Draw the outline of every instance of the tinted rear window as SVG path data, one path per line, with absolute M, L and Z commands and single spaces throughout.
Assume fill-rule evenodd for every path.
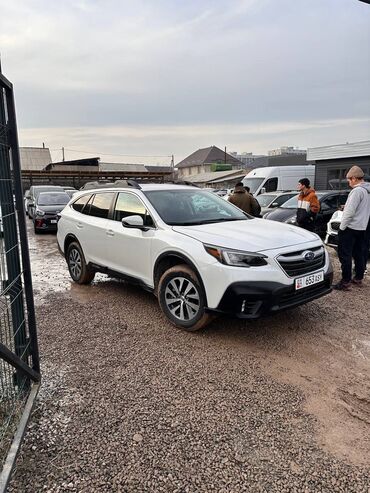
M 76 200 L 72 205 L 72 206 L 76 211 L 81 212 L 88 201 L 90 199 L 91 195 L 87 194 L 89 195 L 85 195 Z
M 92 200 L 88 214 L 92 216 L 103 218 L 108 218 L 110 208 L 113 198 L 115 194 L 111 192 L 107 193 L 100 193 L 95 195 Z

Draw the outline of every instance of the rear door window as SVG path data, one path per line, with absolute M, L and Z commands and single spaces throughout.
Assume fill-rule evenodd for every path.
M 91 216 L 98 217 L 106 219 L 109 217 L 109 213 L 111 206 L 113 198 L 115 194 L 114 192 L 109 192 L 105 193 L 97 193 L 93 198 L 89 205 L 90 205 L 89 210 L 85 212 Z
M 85 206 L 91 197 L 91 196 L 92 195 L 89 194 L 85 195 L 76 200 L 72 205 L 73 209 L 79 212 L 83 212 L 83 210 Z

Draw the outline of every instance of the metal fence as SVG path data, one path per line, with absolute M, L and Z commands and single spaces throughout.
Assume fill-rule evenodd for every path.
M 6 489 L 37 390 L 40 382 L 40 373 L 32 285 L 25 218 L 22 187 L 13 88 L 11 83 L 2 75 L 0 65 L 0 493 Z

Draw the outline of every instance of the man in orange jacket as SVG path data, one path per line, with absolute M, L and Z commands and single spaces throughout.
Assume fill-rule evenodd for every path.
M 299 180 L 298 189 L 301 192 L 298 196 L 297 221 L 298 226 L 310 231 L 314 231 L 315 221 L 317 214 L 320 209 L 320 204 L 314 189 L 310 187 L 310 182 L 308 178 L 304 178 Z

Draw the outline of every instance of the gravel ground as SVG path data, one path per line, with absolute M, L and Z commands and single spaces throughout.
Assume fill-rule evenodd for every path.
M 154 296 L 123 282 L 101 278 L 91 286 L 77 286 L 70 283 L 64 261 L 57 256 L 54 236 L 31 238 L 43 381 L 37 404 L 19 458 L 9 492 L 214 492 L 221 493 L 252 492 L 370 492 L 369 474 L 370 456 L 369 364 L 370 350 L 368 317 L 370 283 L 349 293 L 335 293 L 297 309 L 251 323 L 230 319 L 218 319 L 202 332 L 191 334 L 174 329 L 162 316 Z M 41 247 L 45 249 L 51 269 L 43 270 Z

